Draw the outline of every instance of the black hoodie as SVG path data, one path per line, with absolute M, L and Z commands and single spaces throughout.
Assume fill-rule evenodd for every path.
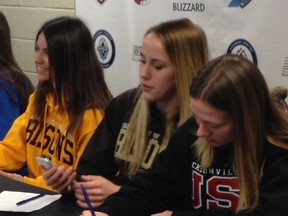
M 173 211 L 173 216 L 226 216 L 230 215 L 245 216 L 287 216 L 288 212 L 288 151 L 271 144 L 267 142 L 266 156 L 263 172 L 263 176 L 259 185 L 260 193 L 259 205 L 252 211 L 243 211 L 236 214 L 235 212 L 239 195 L 238 179 L 233 164 L 233 148 L 232 144 L 228 144 L 222 147 L 218 147 L 215 154 L 215 159 L 212 165 L 207 169 L 202 168 L 198 163 L 193 145 L 197 137 L 193 135 L 195 130 L 195 125 L 194 121 L 190 119 L 181 127 L 176 132 L 172 137 L 166 150 L 160 154 L 151 170 L 137 175 L 132 179 L 131 183 L 121 188 L 120 191 L 107 198 L 103 205 L 96 210 L 104 212 L 111 216 L 148 216 L 154 213 L 161 212 L 165 210 L 169 210 Z

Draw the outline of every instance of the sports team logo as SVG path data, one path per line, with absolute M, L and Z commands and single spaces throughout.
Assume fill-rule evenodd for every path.
M 282 72 L 282 76 L 287 76 L 288 78 L 288 58 L 287 56 L 284 60 L 284 63 Z
M 234 41 L 233 41 L 228 48 L 227 53 L 230 53 L 239 55 L 244 57 L 248 59 L 252 62 L 256 64 L 256 65 L 258 64 L 257 57 L 256 53 L 253 47 L 247 40 L 242 39 L 238 39 Z
M 204 12 L 206 8 L 206 5 L 202 3 L 198 3 L 184 2 L 174 2 L 172 5 L 173 11 L 179 11 L 183 12 L 181 11 L 194 12 Z
M 96 32 L 93 37 L 94 45 L 96 52 L 98 58 L 103 68 L 107 68 L 111 66 L 115 58 L 115 53 L 116 51 L 114 41 L 112 37 L 107 31 L 102 29 Z
M 141 46 L 137 45 L 133 45 L 132 50 L 132 60 L 138 62 L 141 60 L 141 56 L 140 52 L 141 50 Z
M 106 0 L 97 0 L 99 4 L 100 2 L 101 6 Z
M 142 6 L 146 5 L 150 3 L 150 0 L 134 0 L 136 4 L 137 2 L 138 5 L 142 5 Z
M 251 2 L 251 0 L 232 0 L 229 5 L 228 7 L 239 7 L 244 8 L 247 4 Z

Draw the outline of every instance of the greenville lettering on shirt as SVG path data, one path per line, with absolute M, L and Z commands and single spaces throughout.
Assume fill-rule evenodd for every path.
M 147 169 L 151 167 L 157 154 L 162 150 L 160 142 L 161 136 L 159 133 L 155 132 L 149 131 L 148 136 L 148 144 L 145 150 L 145 152 L 144 159 L 141 165 L 142 169 Z M 128 155 L 123 153 L 122 150 L 124 146 L 125 145 L 123 145 L 127 135 L 127 131 L 128 125 L 127 123 L 123 123 L 118 136 L 116 144 L 115 153 L 115 157 L 126 161 L 131 162 L 131 156 L 129 153 Z
M 236 176 L 234 167 L 230 168 L 204 168 L 196 162 L 192 162 L 192 194 L 193 206 L 195 209 L 202 208 L 210 209 L 213 208 L 225 208 L 230 210 L 235 211 L 237 207 L 239 198 L 239 181 L 237 176 Z
M 59 126 L 55 128 L 55 124 L 51 124 L 46 121 L 45 128 L 43 122 L 42 123 L 35 119 L 30 119 L 26 131 L 26 140 L 27 144 L 32 145 L 43 150 L 48 150 L 49 154 L 56 157 L 60 161 L 70 166 L 74 164 L 73 150 L 75 145 L 74 141 L 73 141 L 66 136 L 66 129 L 62 129 L 60 130 Z

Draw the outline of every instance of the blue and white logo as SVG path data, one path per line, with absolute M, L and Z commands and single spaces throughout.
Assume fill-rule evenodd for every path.
M 247 4 L 251 2 L 251 0 L 232 0 L 228 6 L 229 7 L 239 7 L 244 8 Z
M 102 65 L 103 68 L 107 68 L 111 66 L 114 61 L 115 57 L 115 51 L 116 53 L 114 41 L 112 37 L 107 31 L 102 29 L 96 32 L 93 37 L 94 45 L 98 59 Z
M 252 62 L 257 65 L 258 64 L 257 57 L 256 53 L 253 47 L 247 40 L 242 39 L 238 39 L 234 41 L 233 41 L 228 48 L 227 53 L 235 54 L 239 55 L 248 59 Z

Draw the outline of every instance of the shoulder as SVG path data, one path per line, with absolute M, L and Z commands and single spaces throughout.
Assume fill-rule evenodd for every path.
M 280 160 L 282 159 L 280 158 L 287 158 L 288 160 L 288 149 L 282 148 L 270 143 L 270 142 L 267 141 L 266 143 L 267 145 L 267 151 L 265 160 L 267 165 L 268 166 Z M 288 163 L 287 166 L 288 167 Z M 288 172 L 288 168 L 287 169 Z
M 177 128 L 175 132 L 181 134 L 193 135 L 196 134 L 197 126 L 196 122 L 194 118 L 189 118 L 189 119 Z
M 270 172 L 274 174 L 279 173 L 281 173 L 281 175 L 286 175 L 288 179 L 288 149 L 286 149 L 282 148 L 270 143 L 267 140 L 266 145 L 266 153 L 264 156 L 264 165 L 263 170 L 264 174 L 270 173 Z
M 30 111 L 35 110 L 31 107 L 35 106 L 36 95 L 34 91 L 29 97 L 27 106 L 26 111 L 27 113 L 27 111 L 32 112 Z
M 111 100 L 107 107 L 107 110 L 110 110 L 117 109 L 115 110 L 118 114 L 120 110 L 123 110 L 124 112 L 128 112 L 126 111 L 133 109 L 139 97 L 141 92 L 140 92 L 139 88 L 133 88 L 122 93 Z
M 194 119 L 193 118 L 189 118 L 188 120 L 179 127 L 176 130 L 172 136 L 171 139 L 172 142 L 179 142 L 183 143 L 184 142 L 190 145 L 194 143 L 198 138 L 199 137 L 195 135 L 196 133 L 196 124 Z
M 115 97 L 116 98 L 112 99 L 112 103 L 124 103 L 122 102 L 131 103 L 135 103 L 139 97 L 141 93 L 140 89 L 138 88 L 135 88 L 128 90 Z
M 84 113 L 82 120 L 82 123 L 80 128 L 79 126 L 79 131 L 82 131 L 82 133 L 86 132 L 90 132 L 95 130 L 98 127 L 102 120 L 104 116 L 104 114 L 103 110 L 94 108 L 96 109 L 87 109 Z
M 92 122 L 93 124 L 98 122 L 98 124 L 100 123 L 103 118 L 104 114 L 104 113 L 102 109 L 94 108 L 96 109 L 89 109 L 85 110 L 83 117 L 83 122 L 87 123 Z
M 31 95 L 29 97 L 29 103 L 31 103 L 35 101 L 36 96 L 36 92 L 35 92 L 31 93 Z
M 288 180 L 288 150 L 283 148 L 281 148 L 270 143 L 268 143 L 266 153 L 266 157 L 264 158 L 263 175 L 261 181 L 262 189 L 261 189 L 263 194 L 266 190 L 268 190 L 268 194 L 271 194 L 271 189 L 276 196 L 272 197 L 274 198 L 272 199 L 277 198 L 277 193 L 285 194 L 286 193 L 288 188 L 286 187 Z
M 2 77 L 0 77 L 0 86 L 4 86 L 10 90 L 15 90 L 13 89 L 17 90 L 16 89 L 12 82 Z

